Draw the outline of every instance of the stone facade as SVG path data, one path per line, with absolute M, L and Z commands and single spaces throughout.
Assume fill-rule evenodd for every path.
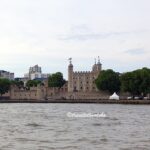
M 63 85 L 64 86 L 60 88 L 56 87 L 47 87 L 47 99 L 66 99 L 66 96 L 68 92 L 68 82 L 67 82 Z
M 48 87 L 48 85 L 46 82 L 44 86 L 40 86 L 40 85 L 36 87 L 31 87 L 29 90 L 25 89 L 19 89 L 18 87 L 14 86 L 11 87 L 9 94 L 10 99 L 15 100 L 39 100 L 54 99 L 58 99 L 65 98 L 66 96 L 67 91 L 68 93 L 68 87 L 67 89 L 68 85 L 66 81 L 66 83 L 63 87 L 59 88 L 52 88 Z
M 46 98 L 46 91 L 45 87 L 41 86 L 35 87 L 30 88 L 30 90 L 22 89 L 17 88 L 19 87 L 13 86 L 12 85 L 10 92 L 10 99 L 15 100 L 45 100 Z
M 92 68 L 92 71 L 78 72 L 74 72 L 73 67 L 72 61 L 70 58 L 70 63 L 68 67 L 68 92 L 94 92 L 99 90 L 97 89 L 95 84 L 95 80 L 98 76 L 99 74 L 102 69 L 102 63 L 101 65 L 100 61 L 98 57 L 98 61 L 97 64 L 95 60 L 95 63 Z

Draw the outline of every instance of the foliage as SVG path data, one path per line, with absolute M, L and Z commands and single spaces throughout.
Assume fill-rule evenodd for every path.
M 150 93 L 150 69 L 146 68 L 142 68 L 144 69 L 140 69 L 130 72 L 124 73 L 121 77 L 121 89 L 126 92 L 130 92 L 133 95 L 145 95 L 149 93 Z
M 26 85 L 28 88 L 33 87 L 37 87 L 37 85 L 43 83 L 41 81 L 37 80 L 28 80 L 28 83 L 27 81 Z
M 7 92 L 8 92 L 8 91 L 10 88 L 10 81 L 8 79 L 4 79 L 0 78 L 0 92 L 1 96 Z
M 60 72 L 56 72 L 58 73 L 55 73 L 49 76 L 48 81 L 49 88 L 50 87 L 62 87 L 66 82 L 63 78 L 63 74 Z
M 96 85 L 99 90 L 108 91 L 111 93 L 116 92 L 118 92 L 120 89 L 120 85 L 119 74 L 110 69 L 106 70 L 101 71 L 98 77 L 95 81 Z
M 22 81 L 16 80 L 12 80 L 11 83 L 12 85 L 16 85 L 19 89 L 20 88 L 24 87 L 24 82 Z

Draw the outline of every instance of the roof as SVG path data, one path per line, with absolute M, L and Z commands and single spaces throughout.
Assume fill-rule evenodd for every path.
M 108 98 L 111 99 L 119 100 L 119 97 L 116 93 L 115 91 L 113 95 Z

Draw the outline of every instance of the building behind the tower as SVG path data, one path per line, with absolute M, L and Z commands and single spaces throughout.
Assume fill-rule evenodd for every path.
M 14 73 L 8 72 L 9 71 L 0 70 L 0 78 L 5 78 L 10 80 L 14 80 Z
M 36 65 L 34 66 L 29 68 L 29 73 L 26 73 L 24 76 L 24 77 L 29 79 L 32 80 L 40 78 L 46 78 L 47 79 L 48 78 L 50 74 L 46 74 L 42 73 L 42 70 L 40 66 Z

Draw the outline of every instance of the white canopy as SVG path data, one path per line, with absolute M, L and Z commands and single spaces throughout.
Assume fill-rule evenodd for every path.
M 116 93 L 115 91 L 113 95 L 108 98 L 110 99 L 119 100 L 119 97 Z

